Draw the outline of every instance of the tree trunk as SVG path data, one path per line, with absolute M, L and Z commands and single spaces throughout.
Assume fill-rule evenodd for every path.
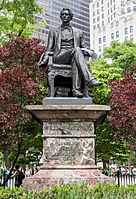
M 3 152 L 3 155 L 5 163 L 6 168 L 9 169 L 10 167 L 10 161 L 8 156 L 9 154 L 9 149 L 6 147 Z
M 103 164 L 103 169 L 106 169 L 106 165 L 107 161 L 106 160 L 102 160 Z

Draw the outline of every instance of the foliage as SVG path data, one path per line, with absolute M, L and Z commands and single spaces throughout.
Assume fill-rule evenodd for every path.
M 34 26 L 31 26 L 36 23 L 35 18 L 34 20 L 34 15 L 38 13 L 42 12 L 42 10 L 38 5 L 36 1 L 37 0 L 11 0 L 13 1 L 5 0 L 0 0 L 0 11 L 1 13 L 0 18 L 0 22 L 1 32 L 0 30 L 1 35 L 0 40 L 0 44 L 2 44 L 6 42 L 10 39 L 10 37 L 24 36 L 27 37 L 31 34 L 34 29 Z
M 123 163 L 128 160 L 129 157 L 131 153 L 131 151 L 127 149 L 126 144 L 127 143 L 123 140 L 125 139 L 116 139 L 115 136 L 115 129 L 109 122 L 105 121 L 105 122 L 99 125 L 96 129 L 97 134 L 96 137 L 96 147 L 97 159 L 99 160 L 103 160 L 109 162 L 109 156 L 111 160 L 114 161 L 121 163 Z
M 74 183 L 75 184 L 69 185 L 63 185 L 65 184 L 59 185 L 55 185 L 48 189 L 42 190 L 44 191 L 39 191 L 39 192 L 35 190 L 31 191 L 26 191 L 21 188 L 17 189 L 11 189 L 13 190 L 7 189 L 6 190 L 2 189 L 0 191 L 0 198 L 2 199 L 7 198 L 11 198 L 18 199 L 16 198 L 25 199 L 36 199 L 36 198 L 40 199 L 44 198 L 45 199 L 71 199 L 110 199 L 108 198 L 117 199 L 134 199 L 136 196 L 136 186 L 120 187 L 119 187 L 116 185 L 113 186 L 109 185 L 103 185 L 99 184 L 99 185 L 93 188 L 83 184 L 82 185 L 78 185 Z
M 0 48 L 0 55 L 1 59 L 0 66 L 1 71 L 0 76 L 0 104 L 1 102 L 0 110 L 0 130 L 1 134 L 0 139 L 2 152 L 5 153 L 10 147 L 10 151 L 11 151 L 17 148 L 17 144 L 22 144 L 27 139 L 31 137 L 34 132 L 33 125 L 30 125 L 31 117 L 26 111 L 25 106 L 32 103 L 37 103 L 41 100 L 39 96 L 40 90 L 39 83 L 41 86 L 42 82 L 40 80 L 43 76 L 43 72 L 37 68 L 36 63 L 38 61 L 41 54 L 45 49 L 39 45 L 40 40 L 36 39 L 30 39 L 18 38 L 13 40 L 7 44 Z
M 132 42 L 134 41 L 128 41 L 128 40 L 123 43 L 119 43 L 115 41 L 112 42 L 110 47 L 105 48 L 104 51 L 102 58 L 99 59 L 95 61 L 90 61 L 92 72 L 96 79 L 97 79 L 104 83 L 102 87 L 96 88 L 93 89 L 94 97 L 94 102 L 97 104 L 108 104 L 110 99 L 111 90 L 110 81 L 112 80 L 121 79 L 124 75 L 127 69 L 131 66 L 136 65 L 136 44 Z M 107 59 L 111 59 L 113 61 L 110 63 L 108 63 Z
M 37 77 L 41 75 L 37 69 L 35 64 L 38 60 L 40 55 L 43 50 L 43 47 L 39 46 L 39 39 L 28 39 L 18 38 L 12 41 L 1 48 L 0 49 L 1 64 L 0 69 L 1 67 L 0 80 L 0 91 L 1 89 L 0 98 L 1 107 L 0 110 L 0 119 L 1 123 L 0 128 L 1 132 L 5 132 L 7 130 L 11 130 L 13 127 L 18 126 L 27 122 L 28 115 L 25 111 L 24 106 L 30 103 L 35 102 L 38 91 L 38 85 L 39 81 Z
M 111 120 L 111 121 L 114 127 L 115 125 L 116 130 L 116 134 L 117 138 L 121 139 L 124 138 L 129 144 L 130 148 L 136 151 L 136 66 L 132 68 L 131 67 L 130 72 L 126 72 L 124 78 L 121 80 L 112 81 L 111 83 L 112 89 L 112 93 L 110 103 L 112 109 Z
M 109 48 L 105 48 L 104 54 L 104 58 L 111 58 L 112 60 L 112 66 L 119 68 L 121 68 L 123 71 L 123 75 L 129 67 L 133 65 L 136 65 L 136 44 L 131 40 L 127 40 L 123 43 L 121 43 L 114 41 L 112 42 L 110 47 Z
M 103 84 L 101 87 L 95 88 L 93 90 L 94 98 L 94 102 L 97 104 L 103 104 L 105 105 L 109 103 L 110 96 L 111 90 L 111 89 L 109 85 L 109 81 L 112 80 L 121 78 L 123 70 L 119 67 L 115 67 L 114 65 L 110 64 L 108 64 L 104 58 L 102 58 L 95 61 L 96 62 L 91 62 L 91 66 L 94 77 L 98 80 L 104 83 Z
M 100 87 L 92 89 L 94 96 L 94 103 L 108 105 L 110 101 L 111 95 L 111 86 L 110 82 L 114 80 L 122 80 L 124 75 L 128 68 L 132 65 L 132 66 L 136 64 L 136 44 L 132 42 L 134 41 L 128 41 L 128 40 L 123 43 L 119 43 L 115 41 L 112 42 L 110 46 L 104 49 L 104 52 L 101 58 L 95 61 L 91 61 L 90 63 L 93 75 L 97 79 L 103 83 L 104 84 Z M 118 160 L 120 156 L 120 160 L 124 161 L 126 159 L 130 152 L 127 148 L 127 143 L 122 136 L 120 138 L 115 136 L 115 127 L 112 127 L 112 123 L 111 125 L 108 120 L 106 123 L 102 124 L 101 125 L 97 127 L 96 132 L 97 135 L 96 140 L 96 150 L 99 154 L 97 156 L 101 159 L 106 158 L 106 160 L 111 158 L 115 155 Z M 104 141 L 105 140 L 107 144 L 105 146 Z M 121 89 L 118 95 L 120 96 Z M 112 117 L 109 114 L 108 118 Z M 122 154 L 126 154 L 127 151 L 127 156 Z M 108 62 L 109 58 L 111 62 Z M 117 121 L 120 122 L 120 120 Z M 107 153 L 107 155 L 104 154 Z M 116 114 L 118 113 L 117 111 Z
M 17 161 L 17 164 L 22 165 L 29 165 L 30 163 L 31 162 L 39 164 L 39 162 L 41 158 L 43 150 L 42 132 L 42 128 L 43 128 L 42 124 L 36 121 L 34 120 L 36 119 L 32 119 L 32 120 L 29 124 L 29 129 L 27 126 L 27 129 L 30 134 L 30 136 L 28 132 L 28 135 L 25 139 L 25 142 L 23 142 L 22 149 L 20 153 L 19 157 Z M 9 158 L 11 162 L 14 158 L 16 154 L 16 153 L 15 149 L 14 151 L 10 152 L 10 155 Z
M 4 162 L 3 155 L 0 151 L 0 168 L 3 164 L 3 160 Z

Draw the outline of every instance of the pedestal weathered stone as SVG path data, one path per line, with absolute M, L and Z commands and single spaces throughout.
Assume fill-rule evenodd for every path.
M 43 121 L 43 157 L 44 161 L 43 163 L 43 167 L 40 172 L 35 175 L 28 178 L 23 182 L 23 186 L 28 189 L 36 189 L 40 190 L 46 187 L 63 182 L 68 184 L 73 182 L 82 183 L 86 183 L 92 186 L 96 186 L 99 182 L 102 183 L 114 183 L 114 180 L 104 175 L 99 171 L 95 165 L 95 143 L 94 124 L 101 118 L 105 117 L 106 112 L 110 110 L 110 106 L 94 105 L 46 105 L 44 106 L 41 105 L 37 106 L 27 106 L 27 108 L 33 116 Z

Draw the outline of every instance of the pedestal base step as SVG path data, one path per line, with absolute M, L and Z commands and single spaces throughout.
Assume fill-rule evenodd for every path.
M 80 184 L 84 183 L 93 187 L 94 186 L 98 185 L 98 183 L 104 184 L 111 183 L 109 184 L 114 184 L 115 183 L 113 178 L 103 175 L 99 170 L 94 168 L 90 169 L 86 169 L 80 168 L 82 169 L 77 168 L 79 169 L 43 169 L 33 176 L 27 178 L 23 180 L 23 186 L 24 188 L 29 190 L 32 189 L 38 190 L 42 190 L 51 186 L 54 185 L 62 183 L 67 184 L 71 184 L 75 182 L 79 184 Z

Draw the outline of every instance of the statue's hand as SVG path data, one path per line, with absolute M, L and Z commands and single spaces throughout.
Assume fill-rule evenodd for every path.
M 39 62 L 37 64 L 38 67 L 44 67 L 48 64 L 49 56 L 47 54 L 43 53 L 40 58 Z

